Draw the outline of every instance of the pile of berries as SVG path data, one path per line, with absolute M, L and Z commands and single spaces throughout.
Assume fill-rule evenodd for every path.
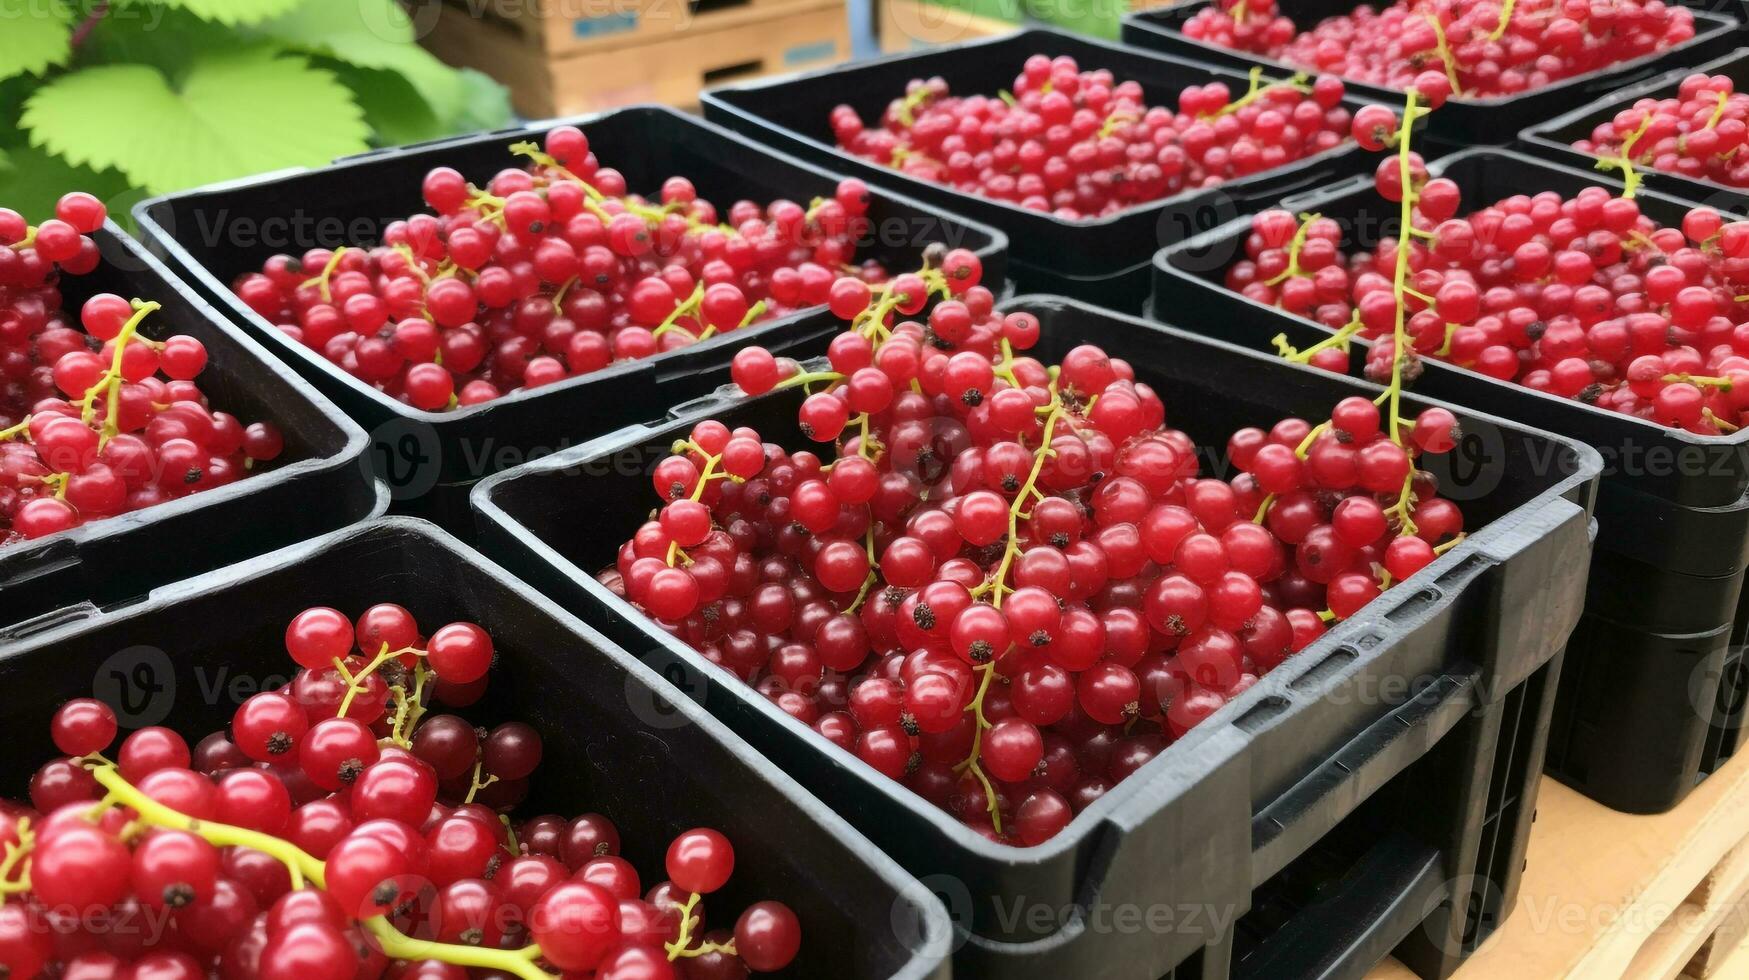
M 1553 394 L 1705 435 L 1733 431 L 1749 421 L 1749 308 L 1737 298 L 1749 292 L 1749 221 L 1726 222 L 1708 207 L 1690 210 L 1679 227 L 1659 227 L 1633 201 L 1593 185 L 1566 199 L 1552 191 L 1509 197 L 1460 218 L 1460 189 L 1448 178 L 1428 179 L 1419 157 L 1412 154 L 1413 202 L 1408 284 L 1403 300 L 1413 352 Z M 1376 381 L 1390 374 L 1397 304 L 1392 278 L 1400 242 L 1384 237 L 1373 250 L 1345 250 L 1343 229 L 1330 218 L 1271 210 L 1254 217 L 1245 258 L 1225 272 L 1226 287 L 1349 335 L 1379 339 L 1369 351 L 1366 373 Z M 1397 159 L 1383 160 L 1376 181 L 1380 194 L 1394 202 L 1404 197 Z M 1339 345 L 1313 353 L 1309 362 L 1341 372 L 1348 360 Z
M 234 283 L 235 292 L 252 310 L 359 379 L 420 410 L 435 411 L 482 403 L 514 389 L 538 386 L 674 349 L 768 318 L 819 304 L 867 232 L 869 192 L 859 180 L 843 180 L 832 197 L 810 203 L 737 201 L 722 214 L 682 176 L 668 177 L 654 202 L 628 191 L 625 175 L 598 162 L 583 132 L 567 125 L 547 134 L 544 152 L 531 142 L 511 147 L 531 160 L 526 169 L 505 169 L 479 190 L 452 168 L 435 168 L 423 179 L 423 197 L 433 211 L 390 224 L 376 248 L 312 249 L 297 257 L 278 254 Z M 859 273 L 872 282 L 884 275 L 872 260 Z
M 122 740 L 113 763 L 103 756 L 117 735 L 117 718 L 104 703 L 86 698 L 65 703 L 51 721 L 51 735 L 63 756 L 44 765 L 30 782 L 30 800 L 0 809 L 0 968 L 17 980 L 43 975 L 88 978 L 335 980 L 593 977 L 599 980 L 708 980 L 783 969 L 797 956 L 801 935 L 797 916 L 778 901 L 753 904 L 729 928 L 702 934 L 702 897 L 723 888 L 734 868 L 733 847 L 721 833 L 700 827 L 677 836 L 666 853 L 665 879 L 645 891 L 637 868 L 620 856 L 620 829 L 605 815 L 507 817 L 542 758 L 539 733 L 519 721 L 480 731 L 454 714 L 425 714 L 433 702 L 462 708 L 482 696 L 493 655 L 492 639 L 476 624 L 451 622 L 423 639 L 411 613 L 398 605 L 380 603 L 353 620 L 323 606 L 300 613 L 286 630 L 286 649 L 301 668 L 290 685 L 245 700 L 230 726 L 190 747 L 175 731 L 141 728 Z M 133 923 L 133 928 L 98 928 L 92 922 Z
M 1572 146 L 1579 151 L 1613 159 L 1626 158 L 1634 164 L 1693 178 L 1708 179 L 1736 187 L 1749 187 L 1749 156 L 1740 151 L 1749 135 L 1749 95 L 1737 92 L 1730 76 L 1695 74 L 1682 79 L 1675 98 L 1643 98 L 1595 127 L 1589 139 L 1578 139 Z
M 197 379 L 208 361 L 205 347 L 194 337 L 176 335 L 157 342 L 137 333 L 142 321 L 160 306 L 105 293 L 90 297 L 74 320 L 62 306 L 61 274 L 77 276 L 93 271 L 101 260 L 96 244 L 86 236 L 103 226 L 106 207 L 92 195 L 76 192 L 61 198 L 54 217 L 32 227 L 16 212 L 0 207 L 0 545 L 36 538 L 234 482 L 284 451 L 282 435 L 269 423 L 244 424 L 230 414 L 212 411 Z
M 1073 220 L 1107 215 L 1139 204 L 1273 169 L 1340 145 L 1349 129 L 1350 113 L 1340 104 L 1345 88 L 1338 78 L 1324 77 L 1309 85 L 1296 81 L 1265 84 L 1257 75 L 1250 92 L 1235 96 L 1222 81 L 1184 89 L 1175 108 L 1146 105 L 1140 83 L 1116 80 L 1109 70 L 1081 70 L 1073 58 L 1037 55 L 1028 58 L 1011 94 L 952 95 L 943 79 L 913 80 L 871 128 L 846 104 L 833 109 L 830 122 L 839 147 L 917 178 Z
M 1691 39 L 1696 32 L 1690 10 L 1658 0 L 1616 0 L 1607 4 L 1578 0 L 1400 0 L 1378 9 L 1362 4 L 1348 14 L 1326 18 L 1305 31 L 1277 9 L 1276 0 L 1219 0 L 1197 11 L 1182 27 L 1186 37 L 1362 82 L 1403 90 L 1420 80 L 1443 87 L 1449 95 L 1477 97 L 1512 95 L 1645 55 Z
M 994 840 L 1034 846 L 1282 661 L 1397 581 L 1416 573 L 1461 536 L 1462 517 L 1414 460 L 1453 448 L 1456 419 L 1434 408 L 1414 420 L 1381 420 L 1380 402 L 1350 397 L 1318 425 L 1295 419 L 1233 433 L 1227 448 L 1238 473 L 1230 480 L 1202 477 L 1193 439 L 1168 424 L 1162 394 L 1137 379 L 1131 365 L 1093 346 L 1074 347 L 1054 367 L 1024 353 L 1040 340 L 1041 322 L 1030 312 L 997 312 L 968 255 L 948 254 L 940 264 L 876 288 L 846 277 L 833 287 L 830 307 L 852 325 L 830 343 L 827 369 L 805 372 L 759 348 L 743 349 L 733 363 L 735 381 L 750 394 L 806 385 L 799 429 L 837 451 L 831 461 L 710 420 L 697 425 L 652 474 L 660 505 L 600 578 L 713 662 L 731 671 L 815 731 Z

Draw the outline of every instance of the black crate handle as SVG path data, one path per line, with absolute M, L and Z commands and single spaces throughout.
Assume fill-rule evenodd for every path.
M 1349 815 L 1372 794 L 1422 755 L 1426 746 L 1442 738 L 1479 704 L 1482 671 L 1471 664 L 1463 671 L 1450 671 L 1434 678 L 1404 702 L 1385 711 L 1356 732 L 1320 766 L 1307 773 L 1268 804 L 1251 821 L 1255 877 L 1266 880 L 1303 849 L 1303 841 L 1322 837 Z
M 1397 829 L 1376 841 L 1337 887 L 1321 890 L 1314 904 L 1298 912 L 1233 969 L 1234 977 L 1302 977 L 1361 976 L 1384 958 L 1401 939 L 1402 929 L 1448 898 L 1449 888 L 1441 850 Z

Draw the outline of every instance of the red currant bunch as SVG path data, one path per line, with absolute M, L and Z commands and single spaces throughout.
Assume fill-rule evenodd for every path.
M 1146 105 L 1140 83 L 1116 79 L 1110 70 L 1082 70 L 1072 57 L 1029 57 L 1010 92 L 953 96 L 943 78 L 914 79 L 871 128 L 850 106 L 840 105 L 830 115 L 837 145 L 854 154 L 930 182 L 1074 220 L 1110 214 L 1135 205 L 1273 169 L 1339 145 L 1348 131 L 1351 115 L 1342 105 L 1343 83 L 1334 77 L 1264 84 L 1256 78 L 1249 92 L 1235 96 L 1222 81 L 1184 89 L 1175 108 Z
M 1740 150 L 1749 134 L 1749 95 L 1737 92 L 1729 75 L 1690 74 L 1679 83 L 1675 98 L 1643 98 L 1593 128 L 1590 138 L 1575 141 L 1573 147 L 1582 152 L 1697 179 L 1712 180 L 1735 187 L 1749 187 L 1749 162 Z
M 455 714 L 426 714 L 434 703 L 463 708 L 481 697 L 494 654 L 491 637 L 477 625 L 457 621 L 424 635 L 405 607 L 373 605 L 354 620 L 326 606 L 304 610 L 287 627 L 284 647 L 301 669 L 290 684 L 243 701 L 229 726 L 191 746 L 167 727 L 139 728 L 121 742 L 113 762 L 104 757 L 119 732 L 114 711 L 92 698 L 69 701 L 54 714 L 49 731 L 62 756 L 42 766 L 30 783 L 30 802 L 0 804 L 0 964 L 10 976 L 157 976 L 169 980 L 378 980 L 383 977 L 466 980 L 471 966 L 531 980 L 587 975 L 610 980 L 737 977 L 784 969 L 798 955 L 802 933 L 796 913 L 778 901 L 753 903 L 729 927 L 705 932 L 703 900 L 725 887 L 734 869 L 734 847 L 715 829 L 691 829 L 670 842 L 662 878 L 646 890 L 638 868 L 620 855 L 620 830 L 604 815 L 510 817 L 543 756 L 540 734 L 520 721 L 478 730 Z M 162 929 L 81 929 L 99 915 L 157 915 Z
M 236 281 L 235 292 L 251 309 L 355 377 L 422 411 L 443 411 L 675 349 L 821 302 L 868 228 L 869 191 L 859 180 L 843 180 L 833 196 L 809 203 L 737 201 L 722 213 L 683 176 L 669 177 L 653 200 L 628 191 L 625 175 L 599 163 L 582 131 L 565 125 L 547 134 L 544 150 L 529 142 L 511 148 L 531 160 L 526 168 L 502 170 L 481 190 L 452 168 L 435 168 L 423 179 L 423 197 L 433 211 L 390 224 L 375 248 L 312 249 L 299 256 L 278 255 Z M 871 260 L 858 273 L 870 282 L 885 276 Z
M 1490 97 L 1533 91 L 1551 83 L 1650 54 L 1693 38 L 1695 31 L 1692 12 L 1659 0 L 1625 0 L 1605 5 L 1579 0 L 1403 0 L 1381 7 L 1358 5 L 1352 12 L 1326 18 L 1304 30 L 1279 10 L 1276 0 L 1219 0 L 1197 11 L 1182 27 L 1186 37 L 1357 81 L 1403 90 L 1416 86 L 1439 89 L 1435 105 L 1447 95 Z
M 1709 208 L 1692 209 L 1677 228 L 1656 225 L 1634 201 L 1593 185 L 1568 198 L 1551 191 L 1510 197 L 1462 216 L 1457 185 L 1447 178 L 1428 179 L 1418 157 L 1410 154 L 1411 225 L 1402 303 L 1412 365 L 1431 357 L 1533 389 L 1702 434 L 1736 431 L 1749 415 L 1749 310 L 1736 298 L 1749 290 L 1749 221 L 1727 221 Z M 1377 381 L 1388 380 L 1397 346 L 1398 297 L 1392 286 L 1400 242 L 1387 237 L 1371 249 L 1348 250 L 1337 221 L 1273 210 L 1254 217 L 1244 258 L 1225 273 L 1226 287 L 1334 329 L 1337 339 L 1355 335 L 1375 339 L 1367 358 L 1367 375 Z M 1404 199 L 1399 161 L 1388 158 L 1378 173 L 1378 191 L 1389 200 Z M 1300 356 L 1311 363 L 1342 372 L 1348 359 L 1339 343 Z
M 75 317 L 62 307 L 61 275 L 82 275 L 95 269 L 100 257 L 88 235 L 103 225 L 106 207 L 88 194 L 74 193 L 61 198 L 56 217 L 31 227 L 15 212 L 0 207 L 0 546 L 46 535 L 234 482 L 283 453 L 283 437 L 269 422 L 243 423 L 228 413 L 212 410 L 198 380 L 207 363 L 207 351 L 198 339 L 178 334 L 157 342 L 138 333 L 141 324 L 159 305 L 105 293 L 87 299 Z
M 1054 365 L 1026 353 L 1040 341 L 1041 323 L 1031 312 L 998 312 L 964 254 L 875 288 L 850 277 L 833 286 L 831 307 L 851 325 L 831 341 L 824 367 L 809 371 L 754 347 L 740 351 L 732 371 L 748 394 L 804 387 L 797 427 L 813 442 L 834 444 L 833 460 L 712 421 L 700 422 L 652 472 L 659 506 L 601 577 L 682 640 L 828 739 L 998 842 L 1037 845 L 1206 717 L 1389 585 L 1418 571 L 1461 536 L 1461 514 L 1413 464 L 1421 453 L 1451 450 L 1457 420 L 1436 408 L 1407 424 L 1365 398 L 1348 399 L 1317 426 L 1297 419 L 1235 433 L 1228 448 L 1239 472 L 1231 481 L 1201 475 L 1196 443 L 1168 422 L 1162 397 L 1125 362 L 1090 344 L 1072 348 Z

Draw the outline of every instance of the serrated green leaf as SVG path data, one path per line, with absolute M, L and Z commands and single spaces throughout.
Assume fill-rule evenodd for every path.
M 446 114 L 446 107 L 459 106 L 467 97 L 458 73 L 416 44 L 416 26 L 396 0 L 306 0 L 283 16 L 249 29 L 246 34 L 298 50 L 333 58 L 359 67 L 392 71 L 403 76 L 439 115 Z
M 160 193 L 292 166 L 325 164 L 335 157 L 368 149 L 369 129 L 350 91 L 330 73 L 314 68 L 304 58 L 281 54 L 266 45 L 202 53 L 191 62 L 175 89 L 158 70 L 142 65 L 107 65 L 77 70 L 49 81 L 28 99 L 20 122 L 34 144 L 79 165 L 121 170 L 135 185 Z
M 350 65 L 338 62 L 324 64 L 352 91 L 379 145 L 397 145 L 437 138 L 455 132 L 445 126 L 430 106 L 403 76 L 393 72 Z
M 84 65 L 121 64 L 142 64 L 154 67 L 169 77 L 178 77 L 193 53 L 211 50 L 227 50 L 237 46 L 237 30 L 218 23 L 203 20 L 189 12 L 152 3 L 114 4 L 80 47 L 78 61 Z
M 70 54 L 69 39 L 72 29 L 70 12 L 57 0 L 0 0 L 0 79 L 26 74 L 40 74 L 51 67 L 65 64 Z
M 185 10 L 201 18 L 230 26 L 256 24 L 283 14 L 299 5 L 304 0 L 151 0 L 151 2 Z
M 96 195 L 110 205 L 111 214 L 119 219 L 131 202 L 122 198 L 129 190 L 127 179 L 114 170 L 98 171 L 71 165 L 64 160 L 29 146 L 10 146 L 0 153 L 6 160 L 0 168 L 0 206 L 15 210 L 34 223 L 52 215 L 55 203 L 67 192 L 79 190 Z
M 427 25 L 414 20 L 396 0 L 305 0 L 299 7 L 283 16 L 247 30 L 246 34 L 359 67 L 394 72 L 406 80 L 449 132 L 503 125 L 511 118 L 507 91 L 484 75 L 448 66 L 415 43 Z M 419 8 L 421 13 L 434 9 L 428 4 Z

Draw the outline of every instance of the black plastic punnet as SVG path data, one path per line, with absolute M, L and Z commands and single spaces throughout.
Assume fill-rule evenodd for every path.
M 1549 770 L 1606 805 L 1636 813 L 1669 809 L 1736 744 L 1697 770 L 1699 756 L 1670 746 L 1701 746 L 1726 709 L 1705 707 L 1735 699 L 1724 639 L 1740 616 L 1741 587 L 1749 561 L 1749 431 L 1704 437 L 1544 393 L 1429 358 L 1415 392 L 1522 421 L 1581 440 L 1602 451 L 1606 464 L 1595 511 L 1600 527 L 1587 611 L 1640 631 L 1632 642 L 1618 642 L 1613 628 L 1581 628 L 1571 641 Z M 1323 327 L 1229 291 L 1220 283 L 1225 271 L 1241 255 L 1250 220 L 1243 219 L 1162 253 L 1156 261 L 1156 309 L 1198 309 L 1200 331 L 1256 349 L 1266 349 L 1278 333 L 1300 348 L 1329 335 Z M 1566 197 L 1608 178 L 1489 148 L 1461 153 L 1429 163 L 1429 172 L 1456 180 L 1468 210 L 1514 194 L 1554 190 Z M 1399 208 L 1380 199 L 1369 178 L 1284 202 L 1292 210 L 1323 214 L 1348 228 L 1348 246 L 1368 247 L 1397 228 Z M 1635 200 L 1659 224 L 1677 225 L 1692 203 L 1642 188 Z M 1589 723 L 1585 719 L 1625 714 L 1637 721 Z M 1638 743 L 1657 740 L 1667 747 L 1654 753 Z M 1686 763 L 1680 771 L 1660 767 L 1669 762 Z M 1357 354 L 1350 361 L 1357 372 L 1363 359 Z M 1696 634 L 1719 641 L 1694 642 Z
M 421 179 L 435 166 L 451 166 L 478 184 L 520 160 L 507 149 L 515 141 L 541 138 L 557 121 L 349 157 L 325 168 L 284 172 L 153 199 L 133 211 L 148 244 L 173 262 L 218 305 L 324 391 L 371 433 L 373 463 L 393 492 L 396 511 L 432 518 L 457 534 L 472 533 L 465 494 L 474 481 L 487 474 L 627 424 L 660 417 L 668 406 L 726 383 L 728 363 L 739 348 L 753 342 L 783 353 L 811 338 L 802 315 L 784 317 L 670 353 L 628 362 L 532 390 L 517 390 L 485 404 L 442 413 L 421 412 L 360 381 L 251 311 L 229 288 L 238 274 L 256 270 L 274 253 L 375 242 L 386 224 L 426 210 L 421 194 Z M 700 194 L 725 208 L 737 199 L 772 200 L 831 196 L 840 178 L 666 107 L 633 107 L 578 120 L 603 164 L 621 170 L 635 192 L 654 193 L 665 178 L 678 174 L 692 179 Z M 915 270 L 927 243 L 970 248 L 983 257 L 985 284 L 997 290 L 1004 281 L 1006 240 L 1000 233 L 884 190 L 873 195 L 871 233 L 857 257 L 878 259 L 895 272 Z
M 489 561 L 429 523 L 399 518 L 375 521 L 163 588 L 130 609 L 89 615 L 0 643 L 0 723 L 14 742 L 0 768 L 0 790 L 21 799 L 34 768 L 57 754 L 49 736 L 49 717 L 66 699 L 96 695 L 116 709 L 123 730 L 166 724 L 191 739 L 226 727 L 240 701 L 264 687 L 285 683 L 296 668 L 283 649 L 283 626 L 302 609 L 325 604 L 355 614 L 380 601 L 406 606 L 426 630 L 454 620 L 478 623 L 492 636 L 497 655 L 485 698 L 461 713 L 478 723 L 525 720 L 543 735 L 543 759 L 521 813 L 602 813 L 621 827 L 626 857 L 644 872 L 660 871 L 668 842 L 684 829 L 709 825 L 730 837 L 736 852 L 735 874 L 711 906 L 727 926 L 734 911 L 766 898 L 782 900 L 798 913 L 804 936 L 799 959 L 775 977 L 946 980 L 950 924 L 938 901 L 847 824 L 647 667 Z
M 724 393 L 680 409 L 668 424 L 637 427 L 483 481 L 474 491 L 483 547 L 683 685 L 782 768 L 808 785 L 944 898 L 967 936 L 955 959 L 956 976 L 1016 978 L 1117 978 L 1354 975 L 1392 951 L 1426 977 L 1445 976 L 1510 907 L 1521 867 L 1561 648 L 1580 611 L 1590 548 L 1588 508 L 1600 460 L 1585 446 L 1495 420 L 1474 426 L 1500 434 L 1486 451 L 1488 493 L 1463 498 L 1471 538 L 1293 658 L 1091 806 L 1049 843 L 1024 849 L 992 843 L 835 746 L 667 633 L 595 580 L 654 502 L 647 474 L 676 439 L 705 417 L 753 427 L 773 442 L 804 445 L 795 420 L 801 393 L 792 389 L 751 399 Z M 1371 387 L 1057 297 L 1023 297 L 1005 306 L 1037 312 L 1044 328 L 1038 355 L 1049 363 L 1084 341 L 1127 359 L 1166 400 L 1168 418 L 1204 447 L 1224 447 L 1232 430 L 1295 415 L 1322 417 L 1338 399 Z M 1138 928 L 1113 925 L 1126 908 L 1152 916 Z M 1440 476 L 1455 495 L 1471 478 L 1446 472 Z
M 1430 133 L 1441 142 L 1462 146 L 1510 144 L 1518 131 L 1599 97 L 1675 68 L 1711 59 L 1737 45 L 1742 24 L 1735 18 L 1705 9 L 1695 9 L 1695 36 L 1683 43 L 1515 95 L 1475 98 L 1453 97 L 1427 119 Z M 1122 39 L 1126 44 L 1243 69 L 1259 65 L 1283 75 L 1299 70 L 1288 63 L 1189 38 L 1182 31 L 1183 24 L 1214 0 L 1193 1 L 1127 14 L 1122 22 Z M 1303 31 L 1326 18 L 1351 12 L 1359 5 L 1352 0 L 1281 0 L 1277 8 Z M 1351 80 L 1348 87 L 1356 97 L 1400 108 L 1404 92 Z
M 275 463 L 234 483 L 32 541 L 0 546 L 0 628 L 80 603 L 110 606 L 136 600 L 152 587 L 215 568 L 359 521 L 380 505 L 365 457 L 367 436 L 317 392 L 201 299 L 111 221 L 92 236 L 103 258 L 93 273 L 60 278 L 65 309 L 76 312 L 88 297 L 103 292 L 158 302 L 162 308 L 141 322 L 141 335 L 157 340 L 179 333 L 199 339 L 208 351 L 208 363 L 198 380 L 213 409 L 233 414 L 243 422 L 270 421 L 284 434 L 285 452 Z
M 1749 48 L 1742 48 L 1707 63 L 1677 68 L 1635 86 L 1617 90 L 1560 116 L 1526 127 L 1519 135 L 1519 144 L 1526 150 L 1545 159 L 1581 169 L 1593 169 L 1599 157 L 1573 148 L 1575 140 L 1589 139 L 1596 124 L 1607 122 L 1642 98 L 1674 98 L 1683 77 L 1696 73 L 1730 76 L 1740 92 L 1749 82 Z M 1714 180 L 1684 176 L 1640 165 L 1636 168 L 1643 186 L 1693 200 L 1740 215 L 1749 212 L 1749 188 L 1732 187 Z
M 912 79 L 941 75 L 956 92 L 993 94 L 1011 86 L 1029 55 L 1073 56 L 1084 69 L 1108 68 L 1119 78 L 1139 81 L 1150 104 L 1175 104 L 1183 88 L 1222 79 L 1238 94 L 1247 90 L 1248 80 L 1242 74 L 1049 29 L 1030 29 L 944 48 L 859 61 L 809 72 L 708 90 L 700 98 L 707 119 L 879 186 L 888 186 L 1001 229 L 1009 236 L 1011 273 L 1020 291 L 1057 293 L 1137 312 L 1147 297 L 1146 255 L 1160 246 L 1214 226 L 1259 202 L 1318 187 L 1370 168 L 1369 156 L 1351 142 L 1307 159 L 1206 190 L 1189 191 L 1100 218 L 1072 221 L 912 177 L 837 149 L 828 118 L 834 106 L 850 104 L 866 119 L 878 118 Z

